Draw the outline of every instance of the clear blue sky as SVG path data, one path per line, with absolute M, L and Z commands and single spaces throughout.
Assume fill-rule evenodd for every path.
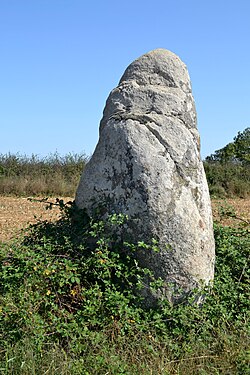
M 230 142 L 237 133 L 250 125 L 250 0 L 228 0 L 128 0 L 124 1 L 102 0 L 0 0 L 0 153 L 17 152 L 29 155 L 33 153 L 43 156 L 56 151 L 63 155 L 69 152 L 78 152 L 85 151 L 88 155 L 93 152 L 98 139 L 98 129 L 106 99 L 111 89 L 115 87 L 128 64 L 141 55 L 155 48 L 165 48 L 177 53 L 187 65 L 191 78 L 198 116 L 198 126 L 201 136 L 203 158 Z

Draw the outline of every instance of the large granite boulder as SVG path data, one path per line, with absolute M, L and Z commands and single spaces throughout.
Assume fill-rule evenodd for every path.
M 196 120 L 196 113 L 188 71 L 184 63 L 172 52 L 162 49 L 156 49 L 137 59 L 127 68 L 118 85 L 109 95 L 100 125 L 100 137 L 92 158 L 86 166 L 76 194 L 76 205 L 80 208 L 86 208 L 90 216 L 98 205 L 104 206 L 104 213 L 122 213 L 129 216 L 127 234 L 134 242 L 141 241 L 148 243 L 154 238 L 159 242 L 159 252 L 141 251 L 137 254 L 139 261 L 154 271 L 156 277 L 161 277 L 165 283 L 154 297 L 146 287 L 144 292 L 150 304 L 153 298 L 165 296 L 173 303 L 178 302 L 196 287 L 210 283 L 214 274 L 214 242 L 210 199 L 202 162 L 200 156 L 200 146 Z

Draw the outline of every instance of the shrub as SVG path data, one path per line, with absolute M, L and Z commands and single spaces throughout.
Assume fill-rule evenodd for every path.
M 69 196 L 74 195 L 80 177 L 88 158 L 84 153 L 78 154 L 70 153 L 64 156 L 60 156 L 57 152 L 44 158 L 41 158 L 36 155 L 29 156 L 17 154 L 16 155 L 10 154 L 0 154 L 0 194 L 25 195 L 23 196 L 34 195 L 54 195 Z
M 210 194 L 215 197 L 230 197 L 237 196 L 243 198 L 249 197 L 250 192 L 250 165 L 245 165 L 243 166 L 232 163 L 224 163 L 222 164 L 218 162 L 204 162 L 204 166 L 209 187 Z
M 243 132 L 239 132 L 232 142 L 221 149 L 216 151 L 205 159 L 204 165 L 207 178 L 211 195 L 222 197 L 227 196 L 238 196 L 244 198 L 250 195 L 250 128 L 246 128 Z
M 84 212 L 76 210 L 72 203 L 66 205 L 58 199 L 62 212 L 62 217 L 57 223 L 40 222 L 30 227 L 23 239 L 0 246 L 0 341 L 4 347 L 1 353 L 1 368 L 7 373 L 31 373 L 104 374 L 162 374 L 174 373 L 185 374 L 227 374 L 230 368 L 230 374 L 246 374 L 249 355 L 249 318 L 250 306 L 249 285 L 250 273 L 248 268 L 250 247 L 248 230 L 215 226 L 216 250 L 217 254 L 215 282 L 212 291 L 204 290 L 206 298 L 202 307 L 195 306 L 191 302 L 173 307 L 164 301 L 154 308 L 145 308 L 140 296 L 136 291 L 142 284 L 145 275 L 153 277 L 147 269 L 140 267 L 135 256 L 138 248 L 147 250 L 151 245 L 120 243 L 110 234 L 123 225 L 127 218 L 120 215 L 112 215 L 106 221 L 89 218 Z

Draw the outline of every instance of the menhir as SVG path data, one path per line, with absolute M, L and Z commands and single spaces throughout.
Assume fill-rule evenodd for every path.
M 138 250 L 138 261 L 153 271 L 156 278 L 161 277 L 164 284 L 156 292 L 152 292 L 146 282 L 143 292 L 146 304 L 150 305 L 160 298 L 167 297 L 170 302 L 175 303 L 184 299 L 196 288 L 211 283 L 214 275 L 214 243 L 211 208 L 208 188 L 201 158 L 194 100 L 192 94 L 190 80 L 186 66 L 174 53 L 163 49 L 156 49 L 142 56 L 129 65 L 116 88 L 109 95 L 100 125 L 100 138 L 93 155 L 82 175 L 76 195 L 76 205 L 80 208 L 85 208 L 91 216 L 100 204 L 104 208 L 105 214 L 122 213 L 129 216 L 128 228 L 125 235 L 136 244 L 138 240 L 150 243 L 153 238 L 157 240 L 160 252 Z

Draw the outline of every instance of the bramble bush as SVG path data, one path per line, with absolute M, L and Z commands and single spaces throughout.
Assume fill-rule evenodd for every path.
M 105 220 L 89 218 L 84 211 L 77 210 L 73 203 L 66 204 L 58 199 L 62 214 L 60 221 L 54 223 L 43 221 L 31 226 L 22 238 L 10 243 L 0 244 L 0 340 L 2 348 L 0 352 L 0 368 L 3 374 L 107 374 L 229 374 L 247 374 L 249 357 L 249 323 L 250 301 L 249 289 L 250 273 L 249 268 L 250 246 L 249 232 L 247 228 L 236 229 L 215 225 L 216 253 L 216 270 L 213 290 L 203 290 L 207 297 L 201 307 L 188 303 L 171 306 L 164 300 L 155 308 L 146 308 L 138 291 L 143 285 L 144 276 L 152 278 L 152 289 L 157 285 L 151 272 L 139 265 L 136 259 L 136 251 L 157 250 L 156 244 L 132 243 L 119 243 L 115 235 L 126 222 L 127 218 L 122 215 L 111 215 Z

